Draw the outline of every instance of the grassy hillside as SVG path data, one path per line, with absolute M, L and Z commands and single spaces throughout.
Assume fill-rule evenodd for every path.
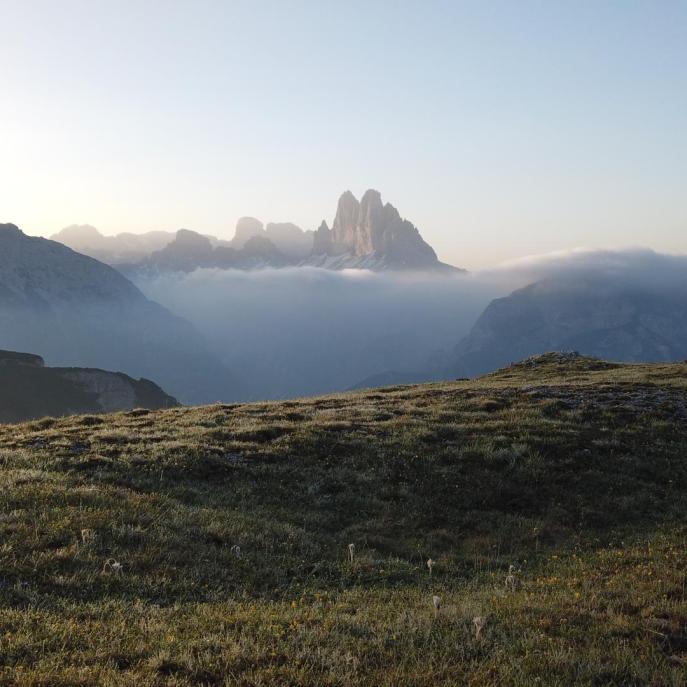
M 687 365 L 617 365 L 548 355 L 475 381 L 380 389 L 305 400 L 76 417 L 0 427 L 0 685 L 30 685 L 683 685 L 687 679 L 687 500 Z

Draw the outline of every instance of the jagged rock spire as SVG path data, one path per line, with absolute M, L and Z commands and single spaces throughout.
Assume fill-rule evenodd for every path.
M 381 195 L 377 190 L 369 189 L 364 194 L 360 203 L 350 191 L 343 193 L 338 202 L 337 210 L 331 232 L 327 228 L 325 223 L 317 232 L 313 253 L 333 255 L 348 253 L 355 259 L 373 255 L 388 262 L 390 266 L 421 269 L 440 265 L 435 252 L 422 238 L 417 230 L 409 221 L 402 219 L 397 210 L 389 203 L 383 204 Z

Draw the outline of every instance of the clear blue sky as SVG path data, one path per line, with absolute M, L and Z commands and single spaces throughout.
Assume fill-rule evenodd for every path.
M 571 248 L 646 245 L 662 250 L 687 252 L 687 0 L 494 2 L 224 1 L 151 1 L 0 0 L 0 221 L 16 222 L 29 233 L 48 235 L 71 223 L 92 223 L 106 233 L 187 227 L 229 238 L 237 217 L 250 213 L 266 221 L 293 221 L 308 229 L 333 216 L 338 194 L 349 188 L 358 195 L 372 186 L 416 224 L 444 260 L 473 268 L 524 255 Z

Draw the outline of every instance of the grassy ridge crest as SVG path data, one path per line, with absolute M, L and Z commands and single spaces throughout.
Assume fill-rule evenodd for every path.
M 389 388 L 275 403 L 235 404 L 41 420 L 0 429 L 0 684 L 15 685 L 442 685 L 684 684 L 687 673 L 686 603 L 687 365 L 618 365 L 550 353 L 476 380 Z

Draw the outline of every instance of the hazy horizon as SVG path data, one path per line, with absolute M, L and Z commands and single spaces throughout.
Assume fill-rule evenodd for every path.
M 264 222 L 292 222 L 307 230 L 332 219 L 338 195 L 349 188 L 357 195 L 374 187 L 416 226 L 445 262 L 475 270 L 508 260 L 582 246 L 594 250 L 646 245 L 663 252 L 687 252 L 686 227 L 687 138 L 684 123 L 687 106 L 687 5 L 681 2 L 576 4 L 508 3 L 350 3 L 341 7 L 314 3 L 167 2 L 163 9 L 148 3 L 19 2 L 0 0 L 5 38 L 0 46 L 0 86 L 5 94 L 0 137 L 2 220 L 18 224 L 27 234 L 50 235 L 71 224 L 91 224 L 105 234 L 186 228 L 230 239 L 238 216 L 250 215 Z

